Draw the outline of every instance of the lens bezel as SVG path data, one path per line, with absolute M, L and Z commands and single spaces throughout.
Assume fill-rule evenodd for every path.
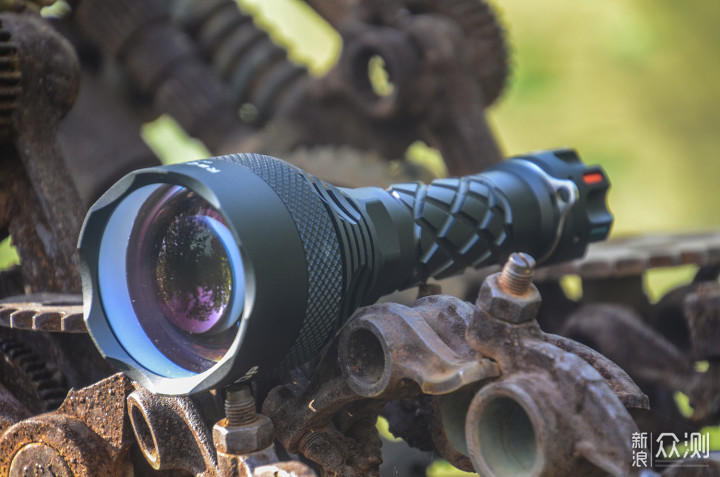
M 170 395 L 187 394 L 248 378 L 253 374 L 274 368 L 291 347 L 302 325 L 307 297 L 307 268 L 303 246 L 291 216 L 275 191 L 262 179 L 241 164 L 216 159 L 154 168 L 132 172 L 114 185 L 90 210 L 83 225 L 79 241 L 86 324 L 91 335 L 102 355 L 122 371 L 153 392 Z M 108 223 L 120 204 L 137 189 L 154 184 L 168 184 L 184 187 L 195 192 L 222 214 L 239 247 L 245 278 L 244 306 L 235 338 L 222 359 L 202 373 L 172 371 L 159 373 L 142 364 L 142 356 L 128 352 L 112 330 L 100 292 L 99 277 L 100 240 Z
M 162 198 L 158 201 L 157 194 L 169 188 L 188 190 L 167 184 L 155 184 L 141 187 L 128 194 L 118 205 L 107 223 L 100 242 L 98 270 L 99 280 L 99 292 L 109 325 L 123 347 L 149 370 L 159 375 L 171 378 L 185 377 L 211 368 L 227 352 L 237 330 L 244 302 L 245 276 L 238 239 L 227 228 L 223 243 L 232 267 L 233 290 L 226 323 L 219 323 L 223 328 L 221 337 L 216 332 L 211 340 L 201 334 L 187 333 L 167 320 L 162 310 L 149 299 L 145 299 L 139 291 L 148 285 L 147 281 L 137 277 L 137 270 L 129 267 L 128 259 L 144 250 L 134 250 L 133 245 L 146 246 L 150 244 L 134 244 L 133 239 L 139 228 L 146 226 L 148 221 L 154 218 L 136 216 L 135 212 L 148 207 L 160 207 L 164 205 Z

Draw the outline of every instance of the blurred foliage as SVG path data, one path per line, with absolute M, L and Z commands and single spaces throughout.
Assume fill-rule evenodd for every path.
M 142 138 L 149 146 L 158 157 L 160 157 L 165 164 L 178 163 L 210 157 L 212 155 L 200 141 L 186 135 L 182 129 L 173 118 L 166 115 L 162 115 L 153 121 L 144 125 L 141 131 Z
M 12 265 L 19 263 L 19 259 L 16 250 L 11 245 L 11 239 L 12 238 L 8 237 L 0 243 L 0 270 L 6 269 Z

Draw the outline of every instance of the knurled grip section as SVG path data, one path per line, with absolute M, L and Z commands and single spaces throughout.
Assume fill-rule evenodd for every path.
M 388 191 L 412 211 L 415 227 L 414 233 L 417 247 L 418 261 L 414 273 L 402 287 L 409 287 L 423 282 L 430 278 L 442 278 L 462 272 L 466 267 L 477 267 L 496 262 L 505 251 L 505 246 L 511 236 L 512 217 L 509 205 L 503 194 L 487 181 L 478 175 L 435 180 L 429 185 L 414 183 L 393 185 Z
M 309 181 L 302 171 L 278 159 L 258 154 L 235 154 L 219 158 L 244 165 L 261 178 L 276 191 L 292 217 L 297 228 L 304 248 L 308 271 L 308 295 L 305 312 L 305 320 L 300 330 L 299 335 L 281 366 L 291 369 L 311 359 L 325 344 L 328 337 L 339 328 L 340 307 L 343 291 L 343 265 L 338 238 L 326 207 Z

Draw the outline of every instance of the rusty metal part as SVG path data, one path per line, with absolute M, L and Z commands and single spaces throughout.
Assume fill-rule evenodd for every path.
M 410 380 L 415 382 L 421 392 L 428 394 L 442 394 L 454 391 L 466 385 L 497 375 L 498 370 L 493 362 L 479 357 L 470 349 L 461 333 L 468 325 L 466 321 L 469 306 L 461 307 L 459 303 L 449 303 L 440 296 L 431 296 L 417 302 L 412 308 L 394 304 L 386 304 L 368 308 L 356 314 L 350 325 L 339 336 L 339 357 L 348 386 L 360 396 L 372 398 L 402 386 L 404 381 Z
M 279 462 L 277 455 L 273 447 L 269 446 L 259 451 L 242 455 L 226 454 L 218 449 L 219 469 L 222 476 L 237 477 L 317 477 L 316 473 L 306 465 L 298 461 L 289 461 Z
M 309 80 L 307 70 L 289 61 L 285 50 L 276 45 L 265 32 L 254 25 L 252 17 L 240 10 L 237 2 L 230 0 L 174 0 L 173 9 L 175 18 L 198 43 L 202 52 L 212 63 L 218 76 L 229 85 L 241 114 L 241 119 L 255 126 L 262 126 L 269 120 L 282 113 L 286 106 L 302 88 L 302 83 Z
M 299 462 L 287 463 L 278 463 L 278 458 L 274 448 L 273 425 L 269 417 L 256 413 L 256 402 L 252 395 L 250 387 L 245 384 L 230 388 L 226 391 L 225 406 L 226 418 L 222 419 L 215 424 L 212 431 L 213 439 L 217 453 L 219 468 L 222 475 L 232 476 L 277 475 L 270 472 L 278 472 L 282 470 L 278 465 L 289 465 L 288 469 L 297 469 L 301 475 L 315 475 L 311 470 Z
M 485 3 L 472 0 L 464 16 L 457 16 L 462 7 L 415 8 L 412 15 L 400 1 L 379 9 L 371 3 L 360 4 L 338 28 L 345 44 L 338 64 L 322 79 L 309 78 L 305 70 L 289 62 L 284 51 L 274 45 L 266 34 L 254 26 L 250 17 L 241 13 L 232 0 L 182 0 L 175 3 L 178 20 L 196 40 L 219 74 L 233 90 L 242 117 L 259 126 L 272 119 L 275 125 L 257 138 L 242 142 L 243 147 L 270 153 L 283 153 L 302 145 L 345 145 L 377 152 L 386 159 L 401 158 L 411 143 L 421 138 L 439 148 L 452 175 L 472 173 L 500 160 L 499 148 L 485 121 L 484 108 L 497 97 L 507 74 L 506 55 L 502 31 Z M 393 89 L 389 95 L 384 96 L 374 93 L 368 76 L 371 59 L 383 58 Z M 473 54 L 468 54 L 468 41 L 473 44 Z M 483 71 L 481 81 L 474 76 L 479 71 Z
M 299 452 L 320 465 L 328 476 L 377 475 L 378 443 L 374 430 L 370 431 L 378 412 L 388 401 L 432 395 L 432 435 L 436 449 L 455 466 L 465 470 L 477 469 L 487 475 L 505 475 L 486 462 L 487 439 L 519 439 L 515 444 L 536 446 L 538 458 L 531 463 L 539 475 L 572 475 L 577 469 L 623 475 L 630 470 L 629 448 L 622 445 L 635 426 L 625 407 L 648 408 L 647 399 L 622 369 L 593 350 L 563 338 L 544 335 L 531 315 L 540 299 L 533 285 L 518 296 L 500 290 L 498 274 L 489 277 L 484 286 L 494 289 L 488 295 L 481 293 L 475 306 L 448 296 L 434 295 L 419 300 L 410 308 L 395 304 L 374 305 L 358 311 L 340 331 L 306 385 L 299 381 L 274 388 L 264 402 L 263 412 L 272 418 L 278 440 L 291 452 Z M 507 412 L 519 410 L 527 423 L 527 431 L 511 438 L 502 434 Z M 549 445 L 560 440 L 559 451 Z M 414 432 L 414 425 L 399 432 Z M 567 408 L 577 410 L 571 416 L 566 413 Z M 516 320 L 518 314 L 529 319 Z
M 337 65 L 324 77 L 308 83 L 306 90 L 277 124 L 277 131 L 265 131 L 265 143 L 278 148 L 291 149 L 300 144 L 343 144 L 378 151 L 386 158 L 402 157 L 407 147 L 420 138 L 439 149 L 451 175 L 462 175 L 476 172 L 500 160 L 500 152 L 485 120 L 483 92 L 467 73 L 471 61 L 463 55 L 466 38 L 458 25 L 439 15 L 412 15 L 393 25 L 381 25 L 358 22 L 347 22 L 340 29 L 344 45 L 342 55 Z M 373 91 L 368 77 L 371 59 L 383 58 L 393 89 L 391 94 L 382 97 Z
M 502 378 L 481 388 L 469 404 L 465 425 L 465 444 L 475 469 L 483 475 L 510 475 L 514 472 L 527 472 L 531 475 L 593 475 L 597 474 L 626 475 L 631 473 L 630 451 L 624 443 L 636 427 L 625 408 L 626 404 L 647 408 L 647 398 L 619 367 L 598 353 L 584 347 L 579 355 L 568 351 L 578 348 L 575 344 L 556 346 L 561 338 L 546 338 L 536 321 L 518 321 L 511 318 L 519 313 L 514 307 L 501 308 L 499 301 L 512 302 L 512 295 L 490 300 L 488 296 L 498 297 L 499 279 L 498 274 L 489 276 L 482 286 L 497 289 L 491 295 L 479 293 L 472 322 L 467 331 L 468 343 L 482 355 L 495 359 L 502 371 Z M 624 403 L 617 396 L 625 396 Z M 535 303 L 531 302 L 527 306 L 533 308 Z
M 15 110 L 12 114 L 12 136 L 3 147 L 2 174 L 0 178 L 0 205 L 5 209 L 1 215 L 11 217 L 7 227 L 17 247 L 26 284 L 33 291 L 77 292 L 80 288 L 75 244 L 84 211 L 60 154 L 55 138 L 59 121 L 73 103 L 78 87 L 77 60 L 69 44 L 63 39 L 44 21 L 29 10 L 22 14 L 2 13 L 0 17 L 4 28 L 12 36 L 10 40 L 17 50 L 17 64 L 21 77 Z
M 8 428 L 0 438 L 0 474 L 14 476 L 27 475 L 29 471 L 35 475 L 124 475 L 130 470 L 127 455 L 131 441 L 125 403 L 125 398 L 130 388 L 130 382 L 123 375 L 116 375 L 87 388 L 71 392 L 61 407 L 55 412 L 25 419 Z
M 690 331 L 694 358 L 708 361 L 708 369 L 704 372 L 696 374 L 696 379 L 687 392 L 693 411 L 691 419 L 697 426 L 708 425 L 717 425 L 720 420 L 720 353 L 718 353 L 718 343 L 720 343 L 720 285 L 716 282 L 701 283 L 695 293 L 688 294 L 685 301 L 685 313 Z
M 140 91 L 150 96 L 155 110 L 169 114 L 179 123 L 188 134 L 203 141 L 208 148 L 218 154 L 234 152 L 234 145 L 239 139 L 253 133 L 237 116 L 232 94 L 201 59 L 191 39 L 170 22 L 170 12 L 167 4 L 161 0 L 141 1 L 130 0 L 107 2 L 103 0 L 74 0 L 72 16 L 76 28 L 80 31 L 107 56 L 121 63 L 131 79 Z
M 219 453 L 230 454 L 248 454 L 262 450 L 273 445 L 273 430 L 272 423 L 268 417 L 263 415 L 259 415 L 252 421 L 239 425 L 231 426 L 227 420 L 222 420 L 215 424 L 213 428 L 213 441 Z
M 673 387 L 685 387 L 693 373 L 692 361 L 666 340 L 660 336 L 644 323 L 642 317 L 634 310 L 626 306 L 611 304 L 596 304 L 583 306 L 569 318 L 561 334 L 569 338 L 587 345 L 605 354 L 640 382 L 665 382 L 669 379 L 677 379 Z M 653 354 L 638 353 L 638 349 L 654 349 Z M 617 346 L 620 335 L 622 338 L 623 346 Z
M 524 294 L 530 287 L 534 273 L 535 265 L 534 259 L 529 255 L 525 253 L 512 253 L 503 267 L 498 282 L 500 288 L 513 295 L 520 296 Z
M 0 471 L 3 475 L 22 476 L 29 465 L 32 472 L 47 468 L 60 475 L 70 476 L 75 475 L 116 475 L 112 468 L 112 462 L 102 440 L 79 421 L 58 415 L 51 414 L 34 417 L 24 420 L 10 428 L 0 440 Z
M 236 388 L 230 387 L 226 392 L 224 407 L 228 426 L 239 426 L 259 420 L 256 407 L 256 403 L 249 385 L 240 385 Z
M 316 473 L 306 465 L 297 461 L 284 461 L 255 467 L 253 477 L 317 477 Z
M 0 383 L 0 435 L 12 425 L 22 420 L 31 416 L 30 411 L 4 386 Z
M 504 36 L 504 30 L 497 20 L 489 4 L 480 0 L 397 0 L 392 2 L 376 2 L 389 10 L 388 4 L 394 4 L 395 11 L 386 13 L 389 23 L 396 21 L 403 22 L 402 13 L 396 12 L 399 7 L 411 15 L 438 15 L 449 19 L 459 25 L 466 40 L 467 53 L 471 59 L 471 73 L 482 89 L 486 107 L 493 104 L 502 94 L 509 72 L 508 58 L 509 52 Z
M 718 346 L 720 342 L 720 285 L 716 282 L 707 282 L 699 285 L 695 293 L 688 294 L 685 300 L 685 312 L 688 322 L 695 359 L 720 360 L 720 350 Z
M 530 283 L 525 284 L 526 289 L 518 294 L 515 290 L 508 292 L 507 287 L 504 283 L 505 272 L 488 276 L 479 290 L 478 301 L 482 302 L 490 315 L 498 319 L 517 324 L 534 321 L 539 310 L 542 300 L 536 287 Z
M 78 295 L 46 293 L 35 294 L 10 297 L 0 300 L 0 326 L 17 329 L 24 329 L 38 331 L 74 333 L 88 333 L 83 318 L 82 297 Z
M 19 70 L 17 49 L 12 40 L 12 36 L 9 31 L 4 29 L 0 20 L 0 79 L 1 83 L 0 88 L 0 142 L 10 138 L 13 127 L 12 113 L 17 106 L 17 99 L 21 91 L 21 73 Z
M 249 386 L 240 384 L 237 388 L 231 388 L 226 391 L 225 404 L 225 410 L 226 418 L 219 421 L 214 425 L 212 433 L 213 441 L 218 452 L 221 463 L 227 457 L 222 454 L 232 454 L 237 455 L 248 454 L 262 451 L 273 445 L 273 430 L 272 423 L 269 418 L 256 412 L 256 403 Z
M 494 13 L 486 2 L 478 0 L 422 0 L 362 1 L 354 0 L 331 1 L 323 0 L 304 0 L 333 26 L 339 28 L 353 19 L 370 20 L 392 26 L 402 23 L 408 16 L 419 15 L 437 15 L 442 16 L 458 24 L 467 40 L 465 46 L 472 63 L 471 73 L 476 81 L 480 83 L 485 97 L 487 107 L 499 98 L 504 88 L 509 73 L 508 56 L 508 47 L 505 41 L 503 28 L 497 21 Z
M 46 363 L 35 353 L 22 343 L 1 333 L 0 338 L 0 350 L 3 360 L 0 364 L 0 370 L 2 381 L 18 399 L 22 401 L 27 408 L 35 413 L 45 412 L 57 409 L 65 398 L 68 391 L 68 387 L 63 378 L 62 374 L 50 363 Z
M 708 266 L 720 264 L 720 232 L 713 231 L 702 233 L 682 233 L 650 234 L 610 240 L 591 244 L 584 258 L 563 264 L 538 269 L 535 276 L 536 281 L 555 280 L 565 275 L 572 274 L 578 275 L 585 279 L 599 279 L 638 276 L 652 268 L 686 265 Z
M 272 422 L 269 417 L 257 413 L 255 401 L 249 386 L 245 385 L 228 388 L 225 397 L 225 418 L 215 423 L 212 433 L 217 454 L 220 471 L 223 475 L 256 475 L 258 467 L 270 465 L 277 463 L 278 459 L 274 446 Z M 262 472 L 271 472 L 267 466 Z
M 714 425 L 720 420 L 717 381 L 718 369 L 712 356 L 716 353 L 718 335 L 714 315 L 720 316 L 720 300 L 716 300 L 718 264 L 720 260 L 720 232 L 690 234 L 663 234 L 637 237 L 591 246 L 587 257 L 576 262 L 538 270 L 544 291 L 545 302 L 541 311 L 543 327 L 588 345 L 607 356 L 626 370 L 650 399 L 651 411 L 633 414 L 641 430 L 654 433 L 667 432 L 681 433 L 698 431 L 701 425 Z M 643 273 L 650 268 L 683 265 L 698 265 L 700 269 L 692 283 L 680 286 L 669 292 L 656 303 L 651 304 L 643 288 Z M 580 302 L 569 302 L 554 280 L 566 273 L 578 274 L 583 280 L 583 296 Z M 678 390 L 688 395 L 695 411 L 690 420 L 682 415 L 674 397 Z M 703 373 L 694 369 L 693 359 L 709 359 L 708 370 Z M 545 293 L 554 288 L 558 293 Z
M 0 271 L 0 299 L 11 296 L 22 294 L 24 289 L 24 282 L 21 269 L 17 264 L 5 270 Z
M 688 432 L 695 429 L 691 422 L 682 416 L 673 397 L 676 390 L 689 390 L 695 381 L 696 375 L 691 359 L 645 323 L 637 311 L 627 306 L 609 303 L 582 306 L 570 316 L 560 334 L 589 346 L 606 356 L 625 370 L 648 396 L 650 400 L 651 409 L 650 413 L 640 413 L 635 416 L 640 429 L 647 432 Z
M 424 451 L 431 451 L 435 449 L 432 435 L 427 431 L 431 428 L 434 417 L 432 397 L 424 394 L 413 398 L 401 399 L 388 402 L 382 409 L 381 415 L 387 419 L 390 432 L 395 436 L 400 436 L 411 447 Z
M 218 462 L 210 431 L 203 416 L 195 402 L 189 396 L 179 397 L 157 396 L 136 384 L 136 388 L 127 398 L 128 412 L 136 440 L 147 462 L 156 470 L 183 470 L 199 476 L 219 476 Z
M 421 299 L 411 308 L 396 304 L 380 304 L 360 310 L 341 331 L 320 362 L 306 387 L 299 383 L 275 387 L 263 403 L 263 413 L 272 418 L 277 438 L 289 452 L 299 452 L 321 465 L 326 473 L 336 472 L 338 476 L 363 475 L 378 475 L 380 443 L 373 425 L 383 405 L 391 400 L 417 396 L 424 393 L 452 392 L 469 383 L 497 375 L 497 369 L 492 362 L 476 355 L 463 339 L 472 311 L 472 305 L 453 298 L 439 295 Z
M 56 413 L 80 420 L 91 430 L 100 437 L 108 448 L 108 452 L 113 459 L 124 454 L 131 438 L 130 424 L 127 417 L 128 413 L 126 399 L 132 388 L 130 380 L 122 374 L 118 373 L 83 389 L 70 391 L 67 397 Z

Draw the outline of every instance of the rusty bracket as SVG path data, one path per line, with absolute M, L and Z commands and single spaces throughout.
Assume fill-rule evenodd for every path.
M 497 465 L 529 465 L 537 475 L 570 475 L 578 469 L 624 475 L 631 471 L 626 438 L 636 427 L 626 408 L 648 408 L 647 398 L 622 369 L 600 354 L 572 340 L 542 333 L 534 317 L 541 301 L 536 288 L 528 283 L 526 292 L 512 293 L 498 283 L 501 273 L 486 278 L 475 306 L 452 297 L 439 295 L 419 299 L 411 308 L 396 304 L 379 304 L 359 310 L 338 334 L 306 386 L 298 382 L 274 388 L 264 402 L 263 412 L 273 420 L 277 439 L 291 452 L 299 452 L 321 465 L 327 476 L 378 475 L 379 443 L 374 424 L 381 409 L 388 401 L 427 395 L 433 395 L 433 435 L 435 446 L 452 464 L 462 469 L 496 476 Z M 538 450 L 528 461 L 518 461 L 514 456 L 523 445 Z M 520 435 L 501 425 L 512 414 L 520 417 Z M 509 442 L 506 447 L 491 444 L 496 442 Z
M 26 287 L 33 291 L 80 292 L 80 283 L 76 250 L 76 240 L 82 221 L 84 210 L 59 151 L 56 136 L 60 120 L 72 105 L 78 90 L 78 62 L 72 47 L 43 20 L 29 9 L 22 13 L 1 13 L 0 18 L 5 42 L 9 44 L 2 50 L 7 64 L 14 66 L 21 77 L 13 89 L 17 94 L 13 99 L 14 107 L 9 115 L 10 125 L 6 128 L 9 132 L 0 146 L 4 150 L 0 164 L 0 215 L 6 223 L 1 223 L 0 228 L 10 234 L 21 258 L 21 267 Z
M 264 402 L 263 412 L 273 420 L 276 438 L 291 452 L 300 452 L 322 466 L 327 475 L 377 475 L 380 462 L 380 442 L 375 429 L 375 422 L 384 404 L 391 400 L 428 393 L 451 392 L 473 382 L 498 375 L 498 369 L 492 361 L 481 358 L 463 341 L 473 306 L 457 299 L 445 296 L 431 296 L 418 301 L 413 307 L 391 304 L 376 305 L 360 310 L 342 330 L 322 359 L 307 387 L 294 383 L 274 388 Z

